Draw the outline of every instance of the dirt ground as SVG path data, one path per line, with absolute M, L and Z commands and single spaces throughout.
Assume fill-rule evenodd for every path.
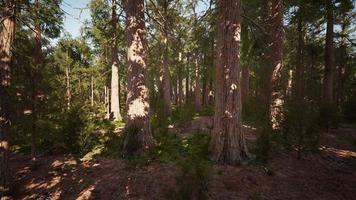
M 206 199 L 230 200 L 235 199 L 279 199 L 283 200 L 292 199 L 305 199 L 336 200 L 343 199 L 347 200 L 356 199 L 356 146 L 354 142 L 356 138 L 356 129 L 341 128 L 332 131 L 323 137 L 321 149 L 321 153 L 310 155 L 298 161 L 296 153 L 284 152 L 275 153 L 266 166 L 249 165 L 245 166 L 213 166 L 206 183 Z M 155 163 L 146 167 L 138 168 L 132 167 L 126 160 L 114 159 L 100 159 L 94 162 L 83 162 L 71 157 L 55 156 L 38 158 L 37 166 L 31 166 L 29 158 L 25 156 L 13 155 L 10 164 L 13 175 L 13 184 L 10 199 L 124 199 L 172 199 L 172 194 L 179 186 L 176 180 L 176 176 L 179 171 L 177 167 Z M 247 138 L 253 138 L 253 135 L 248 135 Z

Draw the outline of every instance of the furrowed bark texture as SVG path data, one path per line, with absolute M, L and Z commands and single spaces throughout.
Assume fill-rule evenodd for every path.
M 214 125 L 210 147 L 211 159 L 222 164 L 237 164 L 248 158 L 249 155 L 245 141 L 244 135 L 241 128 L 241 102 L 239 69 L 240 49 L 240 42 L 241 20 L 240 11 L 241 5 L 239 0 L 219 0 L 219 8 L 217 52 L 215 100 L 215 104 Z
M 0 196 L 2 196 L 3 192 L 7 190 L 8 186 L 8 152 L 9 148 L 10 126 L 10 115 L 11 111 L 10 108 L 11 104 L 10 95 L 9 91 L 11 83 L 11 72 L 12 51 L 11 53 L 15 32 L 15 0 L 8 0 L 5 4 L 6 6 L 4 14 L 5 18 L 2 23 L 2 27 L 0 35 Z
M 147 54 L 147 42 L 144 18 L 144 0 L 127 0 L 123 2 L 127 18 L 127 27 L 128 51 L 127 55 L 128 63 L 128 74 L 127 117 L 125 130 L 128 133 L 125 138 L 123 149 L 126 154 L 139 154 L 153 146 L 154 141 L 150 131 L 150 123 L 148 91 L 146 58 Z
M 113 120 L 121 121 L 122 117 L 120 113 L 119 86 L 119 75 L 118 58 L 117 35 L 116 30 L 117 32 L 117 23 L 116 4 L 116 0 L 112 0 L 112 23 L 111 21 L 113 32 L 113 42 L 111 47 L 112 59 L 111 84 L 111 112 L 112 116 L 111 116 Z

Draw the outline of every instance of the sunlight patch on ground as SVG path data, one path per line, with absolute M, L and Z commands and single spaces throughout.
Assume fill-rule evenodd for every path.
M 347 158 L 356 158 L 356 152 L 348 150 L 337 149 L 335 148 L 322 146 L 322 147 L 318 148 L 322 151 L 323 151 L 335 154 L 340 157 Z
M 76 199 L 77 200 L 84 200 L 91 199 L 92 193 L 95 188 L 95 185 L 92 185 L 82 191 Z

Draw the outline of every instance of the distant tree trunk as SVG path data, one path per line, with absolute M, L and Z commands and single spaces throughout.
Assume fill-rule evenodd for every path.
M 67 101 L 67 110 L 70 110 L 71 104 L 71 93 L 70 76 L 70 69 L 69 56 L 67 51 L 66 56 L 66 66 L 65 70 L 66 78 L 66 85 Z
M 247 65 L 242 65 L 241 76 L 241 99 L 243 105 L 249 97 L 249 69 Z
M 111 45 L 112 61 L 111 59 L 112 64 L 111 83 L 111 107 L 112 119 L 116 121 L 121 121 L 122 117 L 120 113 L 120 107 L 119 92 L 120 94 L 119 87 L 119 76 L 118 61 L 118 57 L 117 36 L 117 23 L 116 4 L 116 0 L 112 0 L 112 23 L 111 21 L 113 31 L 112 46 Z
M 196 55 L 195 62 L 195 86 L 194 90 L 195 96 L 195 111 L 197 112 L 201 112 L 202 110 L 202 96 L 201 79 L 201 72 L 198 60 L 198 55 Z
M 280 92 L 277 88 L 278 86 L 281 74 L 283 54 L 283 39 L 284 35 L 283 24 L 283 0 L 267 0 L 266 3 L 266 16 L 265 23 L 267 35 L 266 51 L 265 56 L 266 66 L 262 68 L 261 72 L 262 82 L 260 90 L 260 94 L 262 98 L 263 106 L 263 126 L 265 130 L 261 132 L 268 134 L 272 128 L 277 126 L 276 118 L 279 113 L 279 109 L 281 105 Z M 264 135 L 265 138 L 268 139 L 268 135 Z
M 304 79 L 303 74 L 304 76 L 304 66 L 302 61 L 303 57 L 304 41 L 303 24 L 300 12 L 299 14 L 298 19 L 298 25 L 297 23 L 298 36 L 297 52 L 296 61 L 296 68 L 295 85 L 295 89 L 296 97 L 297 101 L 298 101 L 302 100 L 303 96 L 303 91 Z M 301 7 L 298 9 L 302 9 Z
M 214 125 L 210 147 L 211 157 L 213 160 L 223 164 L 237 164 L 248 158 L 249 156 L 242 129 L 241 114 L 241 102 L 239 68 L 240 66 L 240 47 L 241 15 L 241 5 L 239 0 L 220 0 L 218 7 L 218 17 L 217 55 L 216 76 Z
M 31 157 L 34 162 L 36 159 L 37 127 L 37 92 L 38 72 L 39 71 L 42 64 L 42 39 L 40 19 L 40 4 L 38 0 L 36 0 L 35 3 L 36 19 L 35 23 L 34 44 L 34 53 L 33 51 L 34 64 L 31 75 L 32 75 L 31 79 L 32 93 L 32 100 L 31 104 L 32 110 L 32 123 L 31 144 Z
M 187 62 L 186 72 L 186 76 L 185 91 L 186 95 L 185 99 L 185 103 L 188 104 L 190 100 L 190 71 L 189 67 L 191 63 L 190 58 L 188 55 L 187 60 L 188 64 Z
M 127 90 L 128 88 L 127 103 L 128 108 L 127 111 L 127 118 L 125 126 L 126 133 L 123 149 L 126 154 L 139 154 L 150 148 L 155 144 L 150 130 L 150 114 L 148 98 L 149 92 L 147 84 L 148 84 L 146 59 L 147 55 L 147 44 L 146 31 L 144 17 L 144 0 L 124 0 L 124 8 L 127 18 L 127 27 L 128 49 L 127 57 L 128 59 L 128 83 Z
M 94 104 L 94 79 L 92 75 L 91 78 L 91 97 L 90 95 L 91 99 L 90 97 L 91 101 L 91 105 L 93 108 Z
M 162 66 L 160 72 L 160 95 L 164 105 L 163 106 L 164 110 L 163 110 L 165 117 L 164 115 L 165 118 L 170 116 L 171 114 L 171 84 L 169 68 L 168 47 L 168 38 L 167 33 L 163 32 L 163 59 Z
M 327 22 L 326 38 L 325 47 L 325 66 L 323 84 L 323 99 L 325 104 L 328 105 L 332 105 L 333 103 L 333 98 L 334 76 L 335 71 L 334 58 L 334 41 L 333 43 L 334 35 L 334 22 L 333 5 L 332 0 L 326 0 Z
M 178 77 L 178 105 L 181 106 L 182 106 L 182 105 L 184 101 L 183 86 L 182 68 L 183 67 L 179 66 Z
M 109 97 L 108 85 L 107 87 L 105 84 L 104 89 L 104 97 L 105 95 L 104 100 L 105 110 L 106 114 L 106 118 L 109 119 L 110 117 L 110 112 Z
M 11 77 L 11 73 L 12 49 L 13 41 L 15 34 L 15 0 L 8 0 L 4 2 L 6 7 L 5 7 L 3 15 L 4 17 L 1 25 L 0 44 L 0 189 L 0 196 L 2 196 L 4 192 L 6 192 L 8 188 L 8 180 L 9 176 L 8 171 L 8 152 L 9 148 L 10 126 L 10 116 L 11 112 L 10 107 L 12 105 L 10 93 Z
M 350 71 L 347 67 L 347 59 L 348 61 L 347 54 L 347 45 L 346 41 L 347 39 L 347 35 L 346 31 L 347 25 L 346 14 L 343 14 L 342 20 L 341 31 L 341 42 L 340 47 L 341 55 L 340 64 L 338 72 L 338 76 L 339 76 L 338 80 L 339 80 L 337 92 L 337 102 L 338 106 L 339 106 L 343 105 L 345 96 L 345 83 L 348 78 L 350 73 L 348 72 Z

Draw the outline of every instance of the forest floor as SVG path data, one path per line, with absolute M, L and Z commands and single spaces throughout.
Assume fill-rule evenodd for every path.
M 296 153 L 282 150 L 274 152 L 270 161 L 265 166 L 254 164 L 239 166 L 224 166 L 212 165 L 209 169 L 208 175 L 204 181 L 191 181 L 187 184 L 179 178 L 182 169 L 175 165 L 165 164 L 154 162 L 146 166 L 136 167 L 131 165 L 128 160 L 101 158 L 83 163 L 80 159 L 69 156 L 51 156 L 39 157 L 36 166 L 32 166 L 29 157 L 18 155 L 11 156 L 11 169 L 13 173 L 13 188 L 10 199 L 154 199 L 198 199 L 199 197 L 209 199 L 282 199 L 318 199 L 322 200 L 335 199 L 356 199 L 356 129 L 350 128 L 338 128 L 331 131 L 323 136 L 320 152 L 306 156 L 301 159 L 297 159 Z M 256 132 L 249 128 L 247 136 L 248 140 L 254 140 Z M 189 175 L 180 178 L 189 179 Z M 185 186 L 185 191 L 181 189 Z

